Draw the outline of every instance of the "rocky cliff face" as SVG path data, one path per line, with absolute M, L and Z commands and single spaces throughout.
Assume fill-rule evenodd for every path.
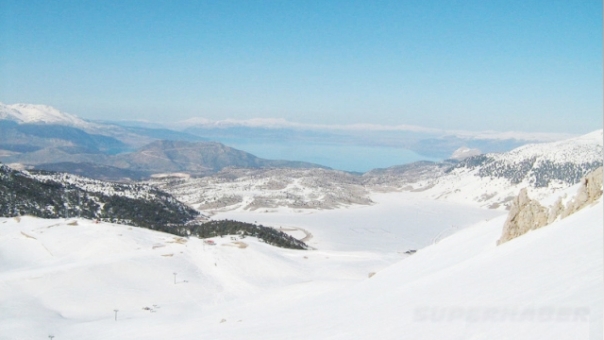
M 559 218 L 564 218 L 595 202 L 602 196 L 603 168 L 601 167 L 586 175 L 581 181 L 581 184 L 575 197 L 564 206 L 562 199 L 558 199 L 555 204 L 548 208 L 544 207 L 537 201 L 529 198 L 526 189 L 522 189 L 517 197 L 513 200 L 508 217 L 504 225 L 501 237 L 497 244 L 501 244 L 526 233 L 531 230 L 540 228 L 549 224 Z

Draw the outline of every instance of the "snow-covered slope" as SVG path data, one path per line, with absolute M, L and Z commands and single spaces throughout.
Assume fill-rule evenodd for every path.
M 148 230 L 119 225 L 96 224 L 83 220 L 44 220 L 25 217 L 18 219 L 0 218 L 0 306 L 0 339 L 38 339 L 54 335 L 58 338 L 100 338 L 129 339 L 150 338 L 145 329 L 159 322 L 164 324 L 163 331 L 150 337 L 154 339 L 168 335 L 171 327 L 192 329 L 219 322 L 233 307 L 272 298 L 274 292 L 294 293 L 287 302 L 296 301 L 338 287 L 344 287 L 364 279 L 369 273 L 383 268 L 399 255 L 384 256 L 367 252 L 346 252 L 298 251 L 272 247 L 253 238 L 215 238 L 216 245 L 209 245 L 196 238 L 186 239 Z M 119 310 L 117 323 L 114 318 L 115 308 Z
M 500 155 L 494 154 L 488 154 L 497 160 L 505 159 L 506 162 L 520 162 L 526 159 L 535 158 L 538 164 L 547 162 L 562 163 L 588 163 L 602 160 L 603 130 L 602 129 L 574 138 L 550 143 L 532 144 L 523 146 L 506 153 Z
M 54 335 L 56 339 L 351 339 L 602 339 L 603 301 L 602 199 L 564 219 L 497 246 L 505 216 L 477 223 L 406 257 L 372 251 L 298 251 L 275 248 L 251 239 L 216 238 L 217 246 L 211 246 L 198 239 L 184 239 L 153 231 L 117 225 L 95 224 L 82 220 L 72 223 L 66 220 L 0 219 L 0 339 L 39 339 Z M 451 212 L 433 210 L 434 214 L 446 220 Z
M 199 335 L 204 336 L 219 334 L 225 338 L 235 338 L 256 329 L 270 329 L 263 335 L 245 337 L 249 339 L 260 339 L 268 333 L 270 338 L 307 339 L 529 339 L 601 339 L 603 299 L 602 201 L 596 205 L 577 214 L 499 246 L 494 245 L 501 232 L 502 218 L 479 224 L 453 235 L 378 273 L 373 277 L 348 289 L 304 301 L 294 305 L 279 304 L 247 306 L 231 312 L 231 318 L 244 319 L 245 324 L 229 324 L 221 328 L 217 324 Z M 183 332 L 177 338 L 186 339 L 193 332 Z M 296 328 L 301 322 L 308 327 Z
M 515 197 L 521 188 L 527 188 L 531 197 L 542 199 L 557 191 L 567 188 L 577 183 L 583 176 L 602 165 L 603 157 L 603 131 L 599 130 L 583 136 L 558 142 L 527 145 L 502 154 L 489 154 L 471 157 L 462 162 L 436 181 L 431 189 L 426 192 L 430 197 L 477 204 L 484 207 L 496 208 L 509 206 L 510 201 Z
M 23 171 L 24 175 L 28 176 L 39 181 L 44 182 L 51 181 L 60 183 L 64 186 L 74 188 L 78 188 L 84 191 L 94 193 L 98 193 L 109 196 L 120 196 L 135 199 L 158 199 L 159 195 L 164 194 L 155 188 L 148 185 L 137 183 L 122 183 L 110 182 L 92 179 L 76 175 L 66 173 L 46 172 L 39 172 Z
M 305 210 L 312 209 L 330 209 L 355 204 L 371 204 L 367 190 L 361 186 L 361 181 L 359 177 L 344 172 L 317 168 L 301 169 L 278 168 L 272 169 L 242 169 L 228 168 L 215 175 L 196 178 L 182 174 L 158 175 L 148 183 L 176 196 L 181 200 L 203 211 L 210 213 L 239 209 L 250 210 L 262 210 L 286 207 Z

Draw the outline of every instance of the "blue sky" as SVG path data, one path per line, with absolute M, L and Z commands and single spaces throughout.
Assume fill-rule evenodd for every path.
M 0 0 L 0 101 L 8 104 L 19 102 L 51 105 L 80 117 L 95 119 L 140 119 L 169 122 L 195 117 L 214 119 L 282 118 L 296 122 L 318 124 L 344 124 L 367 123 L 390 125 L 406 124 L 449 129 L 585 133 L 602 127 L 602 1 L 176 1 L 54 1 Z

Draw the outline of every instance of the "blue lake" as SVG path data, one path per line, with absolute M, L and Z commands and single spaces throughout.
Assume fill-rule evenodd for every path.
M 377 168 L 384 168 L 396 165 L 400 165 L 422 160 L 438 161 L 442 160 L 420 155 L 412 151 L 400 148 L 378 146 L 374 147 L 370 146 L 344 145 L 288 143 L 257 143 L 227 142 L 225 141 L 227 145 L 250 153 L 262 158 L 311 162 L 330 167 L 334 169 L 357 172 L 365 172 Z

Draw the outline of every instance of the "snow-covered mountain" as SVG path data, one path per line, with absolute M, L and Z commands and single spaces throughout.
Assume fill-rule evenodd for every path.
M 476 156 L 481 154 L 480 150 L 476 149 L 472 149 L 465 147 L 461 147 L 453 152 L 450 158 L 456 160 L 461 160 L 465 159 L 469 157 Z
M 165 129 L 160 129 L 124 127 L 108 123 L 89 121 L 46 105 L 22 104 L 13 104 L 9 105 L 0 103 L 0 159 L 5 163 L 16 163 L 30 166 L 39 164 L 56 163 L 64 163 L 58 166 L 66 170 L 78 167 L 77 163 L 84 162 L 91 162 L 103 163 L 104 158 L 120 153 L 128 152 L 159 139 L 167 139 L 200 141 L 204 138 Z M 89 171 L 95 167 L 88 167 Z
M 527 188 L 530 194 L 537 198 L 543 198 L 554 192 L 567 188 L 579 182 L 581 178 L 589 172 L 601 166 L 603 161 L 603 131 L 599 130 L 579 137 L 557 142 L 527 145 L 505 153 L 474 156 L 466 159 L 448 170 L 446 175 L 439 178 L 427 192 L 430 197 L 472 203 L 491 208 L 508 207 L 511 201 L 522 188 Z
M 131 140 L 137 140 L 136 136 L 121 128 L 87 121 L 70 114 L 62 112 L 52 107 L 44 105 L 22 104 L 7 105 L 0 103 L 0 159 L 5 163 L 17 163 L 27 165 L 76 160 L 84 161 L 96 158 L 102 159 L 105 155 L 118 153 L 131 149 Z M 150 141 L 150 139 L 142 137 L 138 140 Z
M 9 105 L 0 103 L 0 119 L 11 120 L 19 123 L 38 124 L 45 124 L 64 125 L 79 128 L 84 130 L 96 128 L 99 126 L 98 125 L 84 120 L 74 115 L 62 112 L 55 108 L 47 105 L 25 104 L 11 104 Z

